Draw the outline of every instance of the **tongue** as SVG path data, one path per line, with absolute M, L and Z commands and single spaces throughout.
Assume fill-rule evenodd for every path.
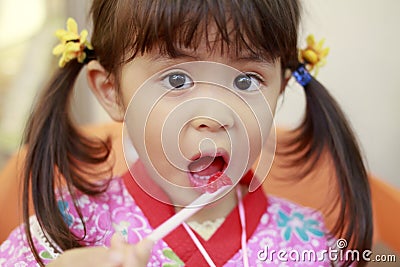
M 224 161 L 222 157 L 217 157 L 215 158 L 208 156 L 200 158 L 196 160 L 190 164 L 189 165 L 189 171 L 193 173 L 195 173 L 201 176 L 209 176 L 219 171 L 222 171 L 224 165 Z

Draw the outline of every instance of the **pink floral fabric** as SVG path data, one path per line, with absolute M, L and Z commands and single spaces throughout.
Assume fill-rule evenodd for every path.
M 276 197 L 268 197 L 268 206 L 261 218 L 258 226 L 247 242 L 247 251 L 250 266 L 331 266 L 324 251 L 328 250 L 329 244 L 321 215 L 315 211 Z M 109 246 L 111 237 L 115 232 L 119 232 L 128 243 L 135 243 L 145 237 L 153 230 L 144 214 L 126 188 L 122 178 L 115 178 L 111 182 L 107 191 L 99 197 L 89 197 L 80 193 L 78 203 L 83 213 L 87 229 L 87 235 L 84 240 L 83 244 L 89 246 Z M 0 266 L 38 266 L 27 244 L 26 238 L 21 226 L 11 233 L 9 237 L 0 247 Z M 184 266 L 185 264 L 163 239 L 155 244 L 149 262 L 147 266 Z M 58 204 L 65 221 L 76 236 L 83 236 L 83 227 L 73 206 L 70 195 L 64 192 L 63 199 L 59 200 Z M 31 223 L 36 247 L 44 263 L 49 263 L 58 256 L 47 241 L 43 238 L 43 234 L 37 224 L 35 217 L 31 217 Z M 242 250 L 238 250 L 234 256 L 226 262 L 224 266 L 243 266 Z M 302 254 L 311 255 L 312 258 L 302 258 Z

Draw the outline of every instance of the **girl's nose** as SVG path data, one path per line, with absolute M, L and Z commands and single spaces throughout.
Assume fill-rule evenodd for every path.
M 232 127 L 233 125 L 233 119 L 228 119 L 228 118 L 221 120 L 214 119 L 209 117 L 199 117 L 195 118 L 190 121 L 190 125 L 195 129 L 199 131 L 205 131 L 216 132 L 222 130 L 226 130 Z
M 195 94 L 191 103 L 189 115 L 191 115 L 190 125 L 195 129 L 199 131 L 207 131 L 214 132 L 228 130 L 235 125 L 237 115 L 235 114 L 240 106 L 239 105 L 238 101 L 234 101 L 236 96 L 230 95 L 226 89 L 219 88 L 212 84 L 201 84 L 201 87 L 197 88 L 199 90 L 194 90 L 193 94 Z

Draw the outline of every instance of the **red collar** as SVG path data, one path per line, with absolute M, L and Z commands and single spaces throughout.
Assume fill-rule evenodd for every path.
M 241 227 L 238 209 L 237 206 L 226 218 L 222 225 L 220 226 L 210 239 L 206 241 L 196 234 L 198 238 L 216 265 L 221 266 L 234 256 L 241 247 Z M 174 206 L 163 203 L 155 199 L 142 190 L 129 171 L 122 177 L 129 192 L 148 220 L 152 228 L 154 229 L 170 217 L 175 214 Z M 185 264 L 185 266 L 208 266 L 203 257 L 182 225 L 181 225 L 163 239 Z M 243 203 L 245 210 L 247 238 L 249 239 L 256 229 L 263 214 L 266 210 L 267 206 L 267 197 L 260 186 L 256 191 L 247 194 L 243 199 Z M 143 175 L 148 176 L 143 164 L 138 160 L 132 168 L 136 175 Z M 242 181 L 249 181 L 253 177 L 253 173 L 249 171 L 242 179 Z M 150 176 L 149 179 L 147 181 L 151 180 Z

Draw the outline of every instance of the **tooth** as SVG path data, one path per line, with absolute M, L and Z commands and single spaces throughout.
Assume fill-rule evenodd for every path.
M 206 175 L 208 176 L 201 176 L 202 181 L 203 180 L 206 180 L 210 178 L 210 176 Z

